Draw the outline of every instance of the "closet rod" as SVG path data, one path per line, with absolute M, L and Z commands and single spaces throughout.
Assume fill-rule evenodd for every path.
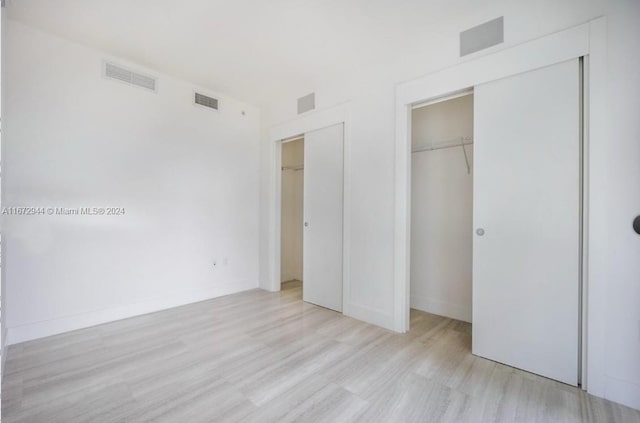
M 305 168 L 302 166 L 284 166 L 280 169 L 283 171 L 289 170 L 292 171 L 297 171 L 302 170 Z
M 427 145 L 419 147 L 412 149 L 412 153 L 416 153 L 426 151 L 430 151 L 442 149 L 449 148 L 464 146 L 473 144 L 473 137 L 458 137 L 445 140 L 438 143 L 429 143 L 432 145 Z

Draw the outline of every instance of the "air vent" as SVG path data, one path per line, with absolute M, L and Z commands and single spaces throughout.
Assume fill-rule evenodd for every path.
M 114 64 L 106 62 L 105 65 L 105 75 L 106 77 L 124 82 L 153 91 L 156 91 L 156 81 L 154 78 L 143 75 Z
M 218 110 L 219 104 L 219 103 L 218 99 L 204 95 L 200 93 L 196 92 L 195 95 L 195 99 L 194 97 L 195 104 L 210 108 L 214 110 Z
M 502 43 L 504 40 L 504 20 L 502 16 L 498 18 L 477 26 L 464 31 L 460 33 L 460 56 L 464 56 L 487 48 Z
M 297 107 L 298 115 L 315 109 L 315 93 L 311 93 L 298 99 L 297 102 Z

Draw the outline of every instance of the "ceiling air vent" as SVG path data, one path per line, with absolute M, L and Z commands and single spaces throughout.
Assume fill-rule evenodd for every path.
M 148 76 L 143 75 L 114 64 L 106 62 L 105 65 L 105 75 L 106 77 L 124 82 L 153 91 L 156 91 L 156 79 Z
M 218 99 L 201 94 L 202 93 L 195 92 L 195 99 L 194 97 L 195 104 L 215 110 L 218 110 L 219 104 L 219 103 Z

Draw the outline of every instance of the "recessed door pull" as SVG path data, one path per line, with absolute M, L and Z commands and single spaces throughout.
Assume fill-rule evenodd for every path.
M 636 217 L 633 222 L 633 228 L 636 233 L 640 235 L 640 215 Z

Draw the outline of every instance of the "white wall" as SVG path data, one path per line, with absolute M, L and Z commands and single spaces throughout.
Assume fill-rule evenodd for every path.
M 296 280 L 302 281 L 303 275 L 303 217 L 304 170 L 282 170 L 281 207 L 281 282 Z M 295 168 L 303 166 L 304 158 L 304 140 L 287 142 L 282 145 L 282 167 L 288 167 Z
M 430 151 L 412 153 L 411 266 L 410 291 L 411 308 L 470 322 L 472 314 L 472 254 L 473 176 L 468 173 L 462 146 Z M 468 95 L 413 110 L 411 123 L 412 133 L 412 147 L 427 146 L 457 137 L 473 137 L 473 95 Z M 467 157 L 471 168 L 473 161 L 473 146 L 466 146 Z
M 604 374 L 598 394 L 640 409 L 640 309 L 637 304 L 640 293 L 640 238 L 631 231 L 631 221 L 640 211 L 640 142 L 640 121 L 636 118 L 640 105 L 640 50 L 637 45 L 640 38 L 640 3 L 635 0 L 554 1 L 546 0 L 535 2 L 505 2 L 485 8 L 478 7 L 473 19 L 463 16 L 429 44 L 416 46 L 414 55 L 380 62 L 351 78 L 324 81 L 315 87 L 317 109 L 321 110 L 350 101 L 351 117 L 350 184 L 351 210 L 348 217 L 351 224 L 349 261 L 350 289 L 344 303 L 357 304 L 362 312 L 357 317 L 389 328 L 393 328 L 394 163 L 395 87 L 398 83 L 573 26 L 603 15 L 607 17 L 608 39 L 608 145 L 600 147 L 597 158 L 603 177 L 593 184 L 591 194 L 599 198 L 595 233 L 591 233 L 589 240 L 594 253 L 589 259 L 598 266 L 597 277 L 607 281 L 607 341 L 603 361 Z M 458 55 L 459 31 L 501 15 L 505 16 L 505 43 L 461 59 Z M 266 111 L 265 127 L 296 118 L 296 98 L 285 98 Z M 263 216 L 261 223 L 261 286 L 270 287 L 269 246 L 271 216 Z M 271 176 L 272 150 L 265 137 L 262 149 L 262 208 L 269 211 L 269 180 Z
M 11 343 L 256 287 L 258 276 L 259 143 L 260 119 L 258 110 L 222 95 L 219 112 L 192 105 L 193 85 L 149 70 L 145 71 L 159 77 L 157 94 L 102 77 L 104 54 L 8 21 L 3 81 L 5 90 L 2 206 L 75 207 L 125 207 L 125 216 L 5 216 L 3 229 L 7 304 L 6 315 Z

